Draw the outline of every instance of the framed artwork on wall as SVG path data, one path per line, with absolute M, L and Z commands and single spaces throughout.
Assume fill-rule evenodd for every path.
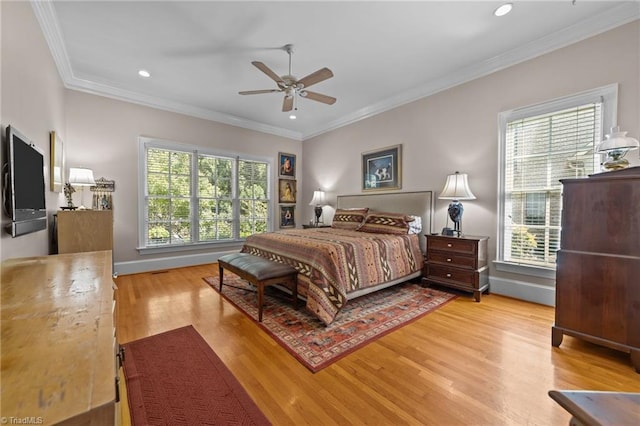
M 362 153 L 362 191 L 387 190 L 401 189 L 401 151 L 402 145 L 396 145 L 372 151 Z
M 279 177 L 291 178 L 295 178 L 296 172 L 296 156 L 292 154 L 283 153 L 279 153 L 278 158 L 279 158 L 278 162 L 279 166 Z
M 65 161 L 64 144 L 62 140 L 55 131 L 50 131 L 50 190 L 54 192 L 62 192 L 65 179 L 64 180 Z
M 296 203 L 296 194 L 297 190 L 296 185 L 297 181 L 292 179 L 279 179 L 279 203 Z
M 295 205 L 286 206 L 280 205 L 280 228 L 291 228 L 295 227 Z

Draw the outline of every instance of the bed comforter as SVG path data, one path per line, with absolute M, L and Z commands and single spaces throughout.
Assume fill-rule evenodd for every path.
M 401 278 L 422 269 L 424 260 L 419 245 L 418 235 L 414 234 L 399 235 L 379 234 L 330 228 L 300 230 L 299 229 L 252 235 L 248 237 L 241 251 L 293 266 L 298 270 L 298 293 L 307 297 L 307 308 L 326 324 L 330 324 L 349 298 L 350 293 Z

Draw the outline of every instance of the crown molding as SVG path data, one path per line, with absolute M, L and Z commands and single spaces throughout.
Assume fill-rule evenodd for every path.
M 339 128 L 362 120 L 462 84 L 485 76 L 509 67 L 570 45 L 605 32 L 636 20 L 640 18 L 640 2 L 628 2 L 609 10 L 599 16 L 588 19 L 502 54 L 479 63 L 466 67 L 442 77 L 430 81 L 423 85 L 407 91 L 401 92 L 393 97 L 358 110 L 353 113 L 315 129 L 303 135 L 303 141 Z
M 640 2 L 630 1 L 613 8 L 600 15 L 588 19 L 497 56 L 430 81 L 419 87 L 403 92 L 383 101 L 365 107 L 350 114 L 304 133 L 274 126 L 215 111 L 166 100 L 80 79 L 74 76 L 51 0 L 31 0 L 31 4 L 49 47 L 63 83 L 66 88 L 186 115 L 301 141 L 306 140 L 412 102 L 542 55 L 607 31 L 640 18 Z

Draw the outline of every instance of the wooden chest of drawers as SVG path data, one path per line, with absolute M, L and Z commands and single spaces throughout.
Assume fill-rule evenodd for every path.
M 427 247 L 426 259 L 423 274 L 425 279 L 430 282 L 466 291 L 473 292 L 475 300 L 479 302 L 481 298 L 481 293 L 489 289 L 487 257 L 487 243 L 488 237 L 476 236 L 453 237 L 436 235 L 426 235 Z

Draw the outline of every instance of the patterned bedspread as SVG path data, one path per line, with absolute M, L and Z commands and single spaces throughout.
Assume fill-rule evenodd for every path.
M 402 235 L 380 234 L 330 228 L 299 229 L 252 235 L 245 242 L 242 251 L 295 267 L 299 272 L 298 279 L 299 293 L 307 297 L 307 308 L 326 324 L 330 324 L 347 301 L 349 293 L 406 276 L 422 269 L 424 260 L 419 245 L 418 234 Z

